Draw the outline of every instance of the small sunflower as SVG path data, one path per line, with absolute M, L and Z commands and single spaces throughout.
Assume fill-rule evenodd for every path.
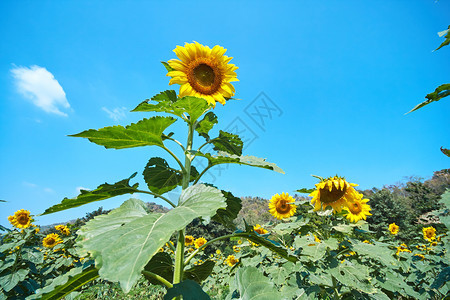
M 190 246 L 194 244 L 194 242 L 195 238 L 191 235 L 186 235 L 185 238 L 185 246 Z
M 426 257 L 422 254 L 416 254 L 414 256 L 420 257 L 419 258 L 423 261 L 425 258 Z
M 228 64 L 232 58 L 224 55 L 227 50 L 220 46 L 216 45 L 212 49 L 207 46 L 195 42 L 193 43 L 185 43 L 184 47 L 178 46 L 173 50 L 179 59 L 172 59 L 167 62 L 173 70 L 166 74 L 171 77 L 169 85 L 176 84 L 180 84 L 179 96 L 193 96 L 204 99 L 214 107 L 216 102 L 220 102 L 222 104 L 226 104 L 226 98 L 230 98 L 234 96 L 235 90 L 231 82 L 238 81 L 236 73 L 234 71 L 238 69 L 234 64 Z
M 394 223 L 391 223 L 388 228 L 388 229 L 392 235 L 394 235 L 398 234 L 399 230 L 399 226 Z
M 62 241 L 59 236 L 58 234 L 52 233 L 50 234 L 48 234 L 43 240 L 43 246 L 48 248 L 52 248 L 58 244 L 63 242 Z
M 194 243 L 196 248 L 199 248 L 204 245 L 207 241 L 205 238 L 201 237 L 197 239 L 196 239 Z
M 258 224 L 256 224 L 253 228 L 253 230 L 259 234 L 267 234 L 268 232 L 267 230 L 262 227 Z
M 312 192 L 309 196 L 314 198 L 310 201 L 314 206 L 314 211 L 325 210 L 328 206 L 332 207 L 334 212 L 341 212 L 342 208 L 346 206 L 348 203 L 352 203 L 361 198 L 362 194 L 358 193 L 353 187 L 358 185 L 356 184 L 347 182 L 344 178 L 337 176 L 322 179 L 322 181 L 316 184 L 316 190 Z
M 55 229 L 59 231 L 63 234 L 66 235 L 70 235 L 70 231 L 68 227 L 64 225 L 57 225 L 56 224 Z
M 399 255 L 399 253 L 404 252 L 406 252 L 411 253 L 412 251 L 408 249 L 406 244 L 402 243 L 399 247 L 396 247 L 397 249 L 396 255 Z
M 13 216 L 9 216 L 8 219 L 11 224 L 15 227 L 20 229 L 24 229 L 30 227 L 31 225 L 32 219 L 30 216 L 30 212 L 27 210 L 22 209 L 17 211 L 16 211 Z
M 290 194 L 284 192 L 280 195 L 276 193 L 271 199 L 269 203 L 269 211 L 272 215 L 278 219 L 288 218 L 294 215 L 296 211 L 296 205 L 292 203 L 295 202 L 294 198 L 288 195 Z
M 240 247 L 239 247 L 235 245 L 233 246 L 233 250 L 235 253 L 239 253 L 240 251 Z
M 423 235 L 424 239 L 430 241 L 428 242 L 432 242 L 436 237 L 436 229 L 434 227 L 430 226 L 431 227 L 425 227 L 421 230 L 423 231 Z
M 235 265 L 235 264 L 239 262 L 239 260 L 234 257 L 236 256 L 232 255 L 229 255 L 226 260 L 226 263 L 231 267 Z
M 371 215 L 372 215 L 369 211 L 371 210 L 370 206 L 366 203 L 370 200 L 368 199 L 364 199 L 360 198 L 362 199 L 356 200 L 353 202 L 348 202 L 346 208 L 350 211 L 346 214 L 346 218 L 351 222 L 355 223 L 362 219 L 366 220 L 366 216 Z
M 217 249 L 216 252 L 217 255 L 220 255 L 221 254 L 221 250 L 219 249 Z

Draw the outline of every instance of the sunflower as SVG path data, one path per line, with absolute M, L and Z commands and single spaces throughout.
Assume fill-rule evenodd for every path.
M 239 262 L 239 260 L 234 257 L 236 256 L 232 255 L 229 255 L 226 260 L 226 263 L 231 267 L 235 265 L 235 264 Z
M 180 84 L 179 96 L 193 96 L 204 99 L 214 107 L 216 102 L 220 102 L 222 104 L 226 104 L 226 98 L 230 98 L 235 95 L 235 90 L 231 82 L 238 81 L 236 73 L 234 71 L 238 69 L 234 64 L 228 64 L 232 58 L 224 55 L 227 50 L 220 46 L 216 45 L 212 49 L 207 46 L 196 43 L 185 43 L 184 47 L 178 46 L 173 50 L 179 59 L 172 59 L 167 62 L 173 70 L 166 74 L 171 77 L 169 85 L 176 84 Z
M 399 230 L 399 226 L 394 223 L 391 223 L 388 228 L 388 230 L 389 230 L 391 234 L 395 235 L 398 234 Z
M 416 254 L 414 256 L 420 257 L 419 258 L 423 261 L 425 258 L 426 257 L 422 254 Z
M 253 228 L 253 230 L 259 234 L 267 234 L 268 232 L 267 230 L 262 227 L 258 224 L 256 224 Z
M 366 203 L 370 200 L 368 199 L 364 199 L 360 199 L 353 202 L 351 202 L 347 203 L 347 208 L 349 212 L 346 214 L 346 218 L 352 222 L 356 223 L 357 222 L 362 219 L 366 220 L 366 216 L 371 215 L 372 215 L 369 211 L 371 210 L 370 206 Z
M 58 244 L 63 242 L 62 241 L 59 236 L 58 234 L 52 233 L 50 234 L 48 234 L 43 240 L 43 246 L 48 248 L 52 248 Z
M 199 248 L 204 245 L 207 241 L 205 238 L 201 237 L 197 239 L 196 239 L 194 243 L 196 248 Z
M 240 251 L 240 247 L 239 247 L 235 245 L 233 246 L 233 250 L 235 253 L 239 253 Z
M 219 249 L 217 249 L 216 252 L 217 255 L 220 255 L 221 254 L 221 250 Z
M 65 235 L 69 235 L 70 233 L 70 231 L 68 227 L 64 225 L 56 225 L 55 228 L 57 230 L 61 232 L 61 233 Z
M 194 244 L 194 242 L 195 238 L 191 235 L 186 235 L 185 238 L 185 246 L 190 246 Z
M 20 229 L 24 229 L 30 227 L 31 225 L 32 219 L 30 216 L 30 212 L 27 210 L 22 209 L 17 211 L 16 211 L 13 216 L 9 216 L 8 219 L 11 224 L 15 227 Z
M 424 227 L 422 231 L 423 231 L 423 235 L 424 239 L 429 240 L 427 241 L 432 242 L 436 237 L 436 229 L 434 227 L 430 226 L 431 227 Z
M 315 185 L 316 186 L 316 190 L 312 192 L 309 196 L 313 197 L 310 203 L 314 204 L 314 211 L 323 210 L 327 209 L 325 207 L 331 206 L 334 212 L 341 212 L 342 208 L 346 206 L 348 203 L 352 203 L 361 198 L 362 198 L 362 194 L 358 193 L 353 187 L 358 185 L 356 184 L 347 182 L 344 178 L 336 176 L 325 179 L 321 179 L 321 182 Z
M 408 249 L 406 244 L 402 243 L 399 247 L 396 247 L 397 249 L 396 255 L 400 255 L 398 254 L 402 252 L 407 252 L 411 253 L 412 251 Z
M 271 199 L 269 203 L 269 212 L 276 218 L 281 220 L 281 219 L 290 217 L 294 215 L 296 211 L 296 205 L 294 204 L 289 204 L 295 202 L 294 198 L 288 195 L 290 194 L 284 192 L 280 195 L 276 193 Z

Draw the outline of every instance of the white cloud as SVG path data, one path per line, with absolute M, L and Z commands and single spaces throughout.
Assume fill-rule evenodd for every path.
M 126 115 L 127 109 L 124 107 L 117 107 L 112 110 L 107 109 L 109 108 L 103 107 L 102 106 L 102 110 L 106 112 L 110 118 L 116 121 L 118 121 L 121 119 L 126 117 Z
M 67 116 L 67 114 L 61 111 L 60 108 L 69 109 L 70 105 L 66 98 L 66 95 L 63 89 L 59 83 L 47 69 L 34 65 L 29 68 L 25 67 L 14 67 L 11 71 L 14 78 L 19 93 L 20 93 L 26 98 L 32 101 L 32 103 L 48 113 L 51 113 L 63 116 Z
M 54 193 L 54 190 L 50 188 L 44 188 L 43 190 L 48 193 Z
M 75 194 L 78 195 L 81 193 L 81 190 L 85 190 L 89 191 L 90 189 L 80 186 L 81 187 L 77 187 L 76 190 L 77 193 Z
M 22 182 L 23 185 L 27 187 L 34 188 L 38 187 L 37 184 L 32 183 L 24 181 L 25 182 Z

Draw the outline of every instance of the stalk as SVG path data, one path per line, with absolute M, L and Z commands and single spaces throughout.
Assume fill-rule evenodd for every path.
M 175 263 L 174 270 L 173 284 L 180 283 L 182 281 L 184 266 L 184 253 L 185 233 L 185 229 L 179 230 L 176 251 Z M 191 157 L 190 150 L 192 150 L 193 138 L 193 125 L 188 121 L 189 127 L 185 156 L 185 161 L 183 173 L 182 187 L 182 191 L 188 188 L 190 179 L 191 163 Z

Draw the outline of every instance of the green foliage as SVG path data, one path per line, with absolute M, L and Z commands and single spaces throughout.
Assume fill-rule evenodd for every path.
M 239 299 L 246 300 L 266 300 L 281 299 L 285 298 L 277 291 L 272 282 L 260 272 L 257 268 L 253 267 L 246 267 L 238 270 L 236 274 L 236 279 L 237 289 L 239 293 Z
M 437 49 L 435 49 L 435 51 L 440 49 L 441 48 L 450 44 L 450 26 L 449 24 L 448 29 L 438 33 L 439 36 L 441 37 L 445 35 L 445 39 Z
M 210 297 L 204 292 L 199 284 L 194 281 L 190 280 L 185 280 L 175 285 L 174 284 L 173 288 L 168 289 L 167 293 L 164 297 L 164 300 L 170 300 L 178 296 L 182 296 L 184 300 L 210 300 Z
M 450 149 L 448 149 L 441 147 L 440 149 L 443 154 L 449 157 L 450 157 Z
M 83 249 L 82 253 L 89 251 L 100 267 L 99 273 L 101 278 L 120 283 L 124 291 L 128 292 L 137 281 L 142 270 L 151 258 L 169 239 L 174 232 L 183 228 L 197 217 L 210 217 L 216 213 L 217 209 L 225 207 L 225 199 L 219 190 L 203 185 L 195 185 L 183 191 L 178 206 L 165 214 L 154 213 L 146 214 L 143 202 L 133 199 L 129 200 L 117 210 L 113 210 L 109 215 L 97 217 L 87 223 L 79 232 L 78 245 Z
M 119 125 L 115 126 L 102 128 L 98 130 L 91 129 L 77 134 L 71 135 L 69 136 L 86 138 L 90 141 L 94 143 L 105 147 L 106 148 L 120 149 L 145 146 L 150 146 L 154 145 L 162 147 L 164 146 L 162 138 L 163 131 L 177 120 L 173 118 L 157 116 L 134 123 L 125 127 Z
M 218 119 L 216 115 L 212 112 L 209 112 L 205 114 L 203 119 L 202 120 L 198 122 L 198 124 L 195 129 L 198 133 L 199 135 L 203 137 L 209 142 L 210 138 L 208 134 L 211 129 L 212 129 L 214 125 L 218 123 Z
M 450 84 L 443 84 L 436 88 L 434 92 L 427 94 L 425 97 L 427 100 L 417 105 L 407 113 L 410 113 L 431 103 L 439 100 L 450 95 Z
M 211 142 L 214 146 L 214 150 L 218 151 L 222 151 L 228 153 L 232 155 L 238 155 L 238 156 L 242 155 L 243 143 L 241 139 L 240 139 L 238 135 L 232 134 L 221 130 L 219 131 L 219 135 L 218 137 L 213 139 Z
M 237 217 L 242 207 L 242 202 L 240 198 L 233 196 L 231 192 L 227 192 L 222 190 L 222 193 L 226 199 L 226 203 L 227 205 L 225 209 L 219 209 L 216 214 L 212 219 L 217 222 L 220 223 L 230 229 L 234 230 L 236 227 L 234 221 Z
M 129 183 L 130 180 L 135 177 L 137 173 L 134 173 L 127 179 L 122 180 L 113 184 L 106 183 L 99 186 L 94 190 L 90 191 L 85 190 L 81 190 L 79 195 L 75 198 L 72 199 L 64 198 L 61 203 L 53 206 L 45 210 L 42 215 L 50 214 L 53 213 L 72 208 L 84 205 L 85 204 L 110 198 L 117 196 L 135 192 L 139 184 L 135 183 L 132 187 Z

